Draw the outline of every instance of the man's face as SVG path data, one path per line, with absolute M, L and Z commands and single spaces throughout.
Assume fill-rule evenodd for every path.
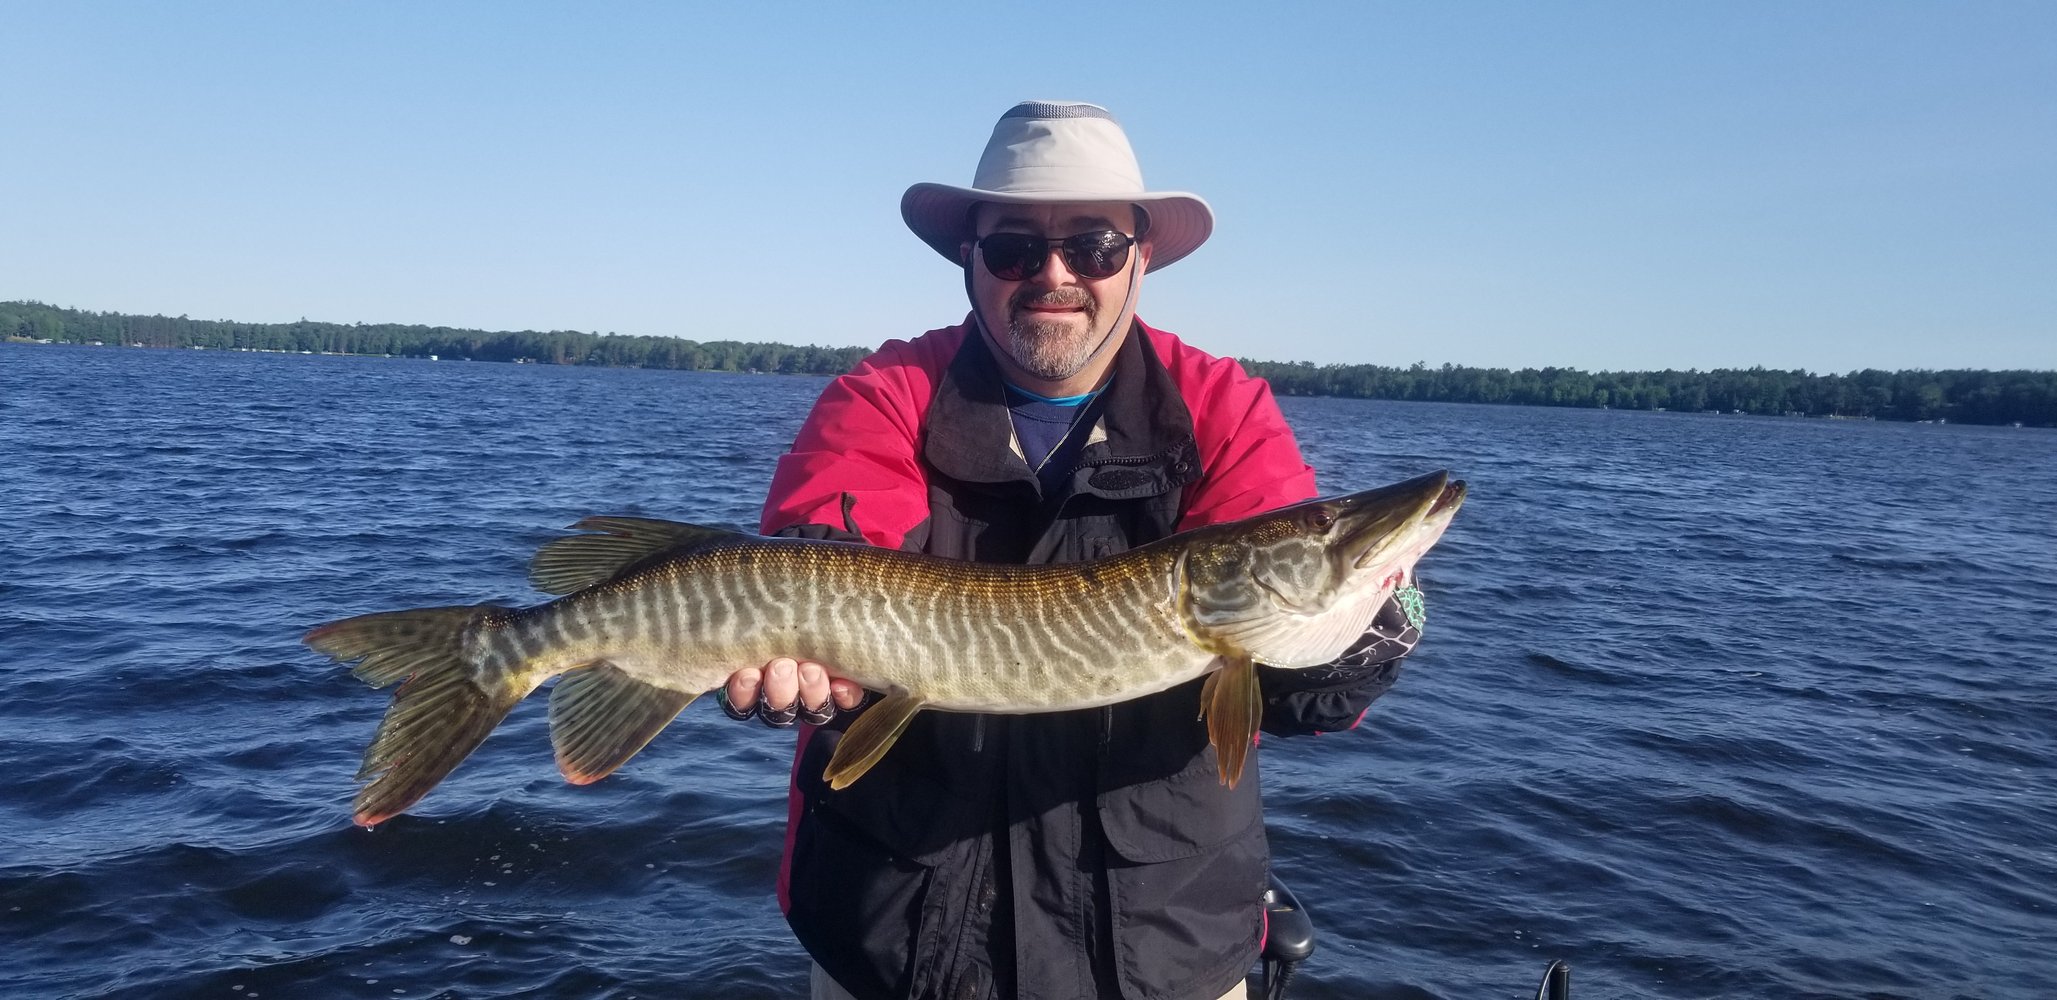
M 1015 282 L 994 277 L 982 258 L 983 250 L 971 248 L 971 295 L 980 315 L 988 325 L 995 347 L 1006 354 L 1023 372 L 1051 383 L 1071 379 L 1091 364 L 1113 330 L 1127 325 L 1134 306 L 1128 302 L 1131 277 L 1147 263 L 1147 245 L 1136 246 L 1123 268 L 1109 277 L 1094 279 L 1078 276 L 1054 245 L 1037 272 Z M 1083 233 L 1111 230 L 1132 236 L 1136 233 L 1135 209 L 1127 203 L 1028 206 L 987 204 L 979 206 L 974 218 L 977 239 L 997 232 L 1020 233 L 1057 240 Z

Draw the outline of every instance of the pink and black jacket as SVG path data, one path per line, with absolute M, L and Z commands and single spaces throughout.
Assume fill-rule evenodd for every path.
M 863 780 L 834 793 L 819 778 L 848 717 L 802 734 L 793 772 L 788 840 L 778 891 L 793 931 L 819 965 L 859 999 L 1124 997 L 1163 1000 L 1219 996 L 1248 971 L 1260 945 L 1268 857 L 1255 767 L 1233 791 L 1221 786 L 1197 707 L 1199 681 L 1109 708 L 1022 717 L 924 712 Z M 1314 495 L 1314 480 L 1266 384 L 1139 321 L 1119 353 L 1094 434 L 1061 494 L 1048 496 L 1015 448 L 998 367 L 969 323 L 890 343 L 826 389 L 775 474 L 762 524 L 765 533 L 855 539 L 948 557 L 1007 563 L 1064 563 L 1110 555 L 1190 527 L 1248 516 Z M 1263 671 L 1266 731 L 1282 736 L 1350 728 L 1388 686 L 1417 635 L 1390 606 L 1356 651 L 1332 669 Z

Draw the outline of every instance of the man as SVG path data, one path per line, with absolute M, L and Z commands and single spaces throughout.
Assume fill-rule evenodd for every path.
M 1315 481 L 1265 383 L 1134 318 L 1143 275 L 1192 253 L 1212 231 L 1211 210 L 1196 195 L 1147 192 L 1124 133 L 1102 107 L 1031 101 L 1001 117 L 969 188 L 917 183 L 902 197 L 903 216 L 914 233 L 963 270 L 972 312 L 962 324 L 887 345 L 826 389 L 776 472 L 762 520 L 766 533 L 861 540 L 954 558 L 1013 563 L 1071 562 L 1110 555 L 1189 527 L 1239 518 L 1313 496 Z M 823 665 L 783 659 L 735 674 L 720 695 L 731 715 L 802 728 L 792 776 L 789 832 L 778 894 L 794 932 L 813 958 L 816 998 L 1130 998 L 1204 1000 L 1236 994 L 1260 947 L 1267 854 L 1255 767 L 1233 789 L 1222 786 L 1199 712 L 1199 681 L 1109 708 L 1017 717 L 924 712 L 866 777 L 838 792 L 826 788 L 821 771 L 865 693 Z M 1349 728 L 1388 686 L 1419 632 L 1390 604 L 1346 658 L 1329 668 L 1263 671 L 1266 730 L 1279 736 Z

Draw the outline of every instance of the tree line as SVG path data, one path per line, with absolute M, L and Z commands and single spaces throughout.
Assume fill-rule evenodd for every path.
M 560 331 L 487 332 L 482 330 L 395 324 L 343 324 L 308 321 L 268 324 L 81 311 L 28 302 L 0 302 L 0 334 L 20 339 L 85 344 L 373 355 L 689 370 L 777 372 L 796 374 L 839 374 L 850 370 L 869 350 L 735 341 L 699 342 L 664 336 L 642 336 Z
M 1567 368 L 1492 369 L 1417 363 L 1406 368 L 1369 365 L 1245 362 L 1252 372 L 1268 379 L 1279 394 L 1571 407 L 1843 417 L 2057 427 L 2057 371 L 2011 370 L 1859 370 L 1842 375 L 1761 368 L 1641 372 L 1589 372 Z
M 1835 375 L 1761 368 L 1641 372 L 1591 372 L 1553 367 L 1515 370 L 1454 366 L 1325 365 L 1245 360 L 1244 365 L 1283 394 L 1403 400 L 1842 417 L 2057 427 L 2057 370 L 1864 370 Z M 749 371 L 832 375 L 848 371 L 871 350 L 739 341 L 698 342 L 676 338 L 559 331 L 498 332 L 413 325 L 311 323 L 258 324 L 81 311 L 28 302 L 0 302 L 0 336 L 57 342 L 404 356 L 690 370 Z

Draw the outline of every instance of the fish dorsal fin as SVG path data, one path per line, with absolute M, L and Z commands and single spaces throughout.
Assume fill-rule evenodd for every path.
M 568 781 L 582 785 L 597 781 L 627 762 L 694 699 L 694 695 L 654 686 L 633 677 L 612 664 L 603 661 L 563 676 L 552 691 L 549 712 L 550 731 L 559 768 Z
M 1207 676 L 1201 692 L 1202 714 L 1207 722 L 1210 740 L 1215 749 L 1222 783 L 1233 789 L 1240 779 L 1262 717 L 1262 698 L 1253 661 L 1248 655 L 1223 657 L 1223 666 Z
M 735 534 L 727 530 L 667 520 L 619 516 L 595 516 L 579 521 L 571 528 L 589 533 L 562 537 L 543 545 L 530 564 L 529 577 L 533 586 L 547 593 L 566 594 L 612 579 L 626 569 L 650 557 L 674 549 L 699 544 Z
M 824 778 L 832 789 L 841 790 L 857 780 L 882 758 L 904 731 L 911 720 L 925 705 L 925 700 L 915 696 L 902 694 L 889 696 L 867 709 L 853 721 L 844 733 L 824 772 Z

